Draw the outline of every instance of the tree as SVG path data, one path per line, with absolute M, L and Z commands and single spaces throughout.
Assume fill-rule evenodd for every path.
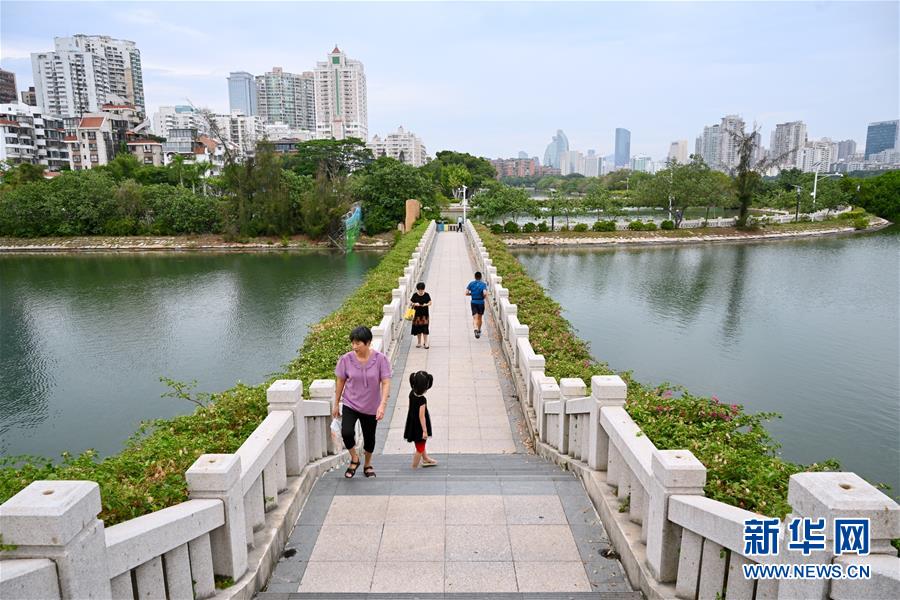
M 472 176 L 466 167 L 460 164 L 450 164 L 441 169 L 440 178 L 440 182 L 442 190 L 450 191 L 448 196 L 457 197 L 457 192 L 463 185 L 470 187 L 472 183 Z
M 510 187 L 502 184 L 495 184 L 485 189 L 480 190 L 471 200 L 473 216 L 488 221 L 492 221 L 511 214 L 517 217 L 524 212 L 535 213 L 534 202 L 523 189 Z
M 0 170 L 2 174 L 2 183 L 4 187 L 9 186 L 16 186 L 26 183 L 43 181 L 44 166 L 40 165 L 36 165 L 28 163 L 20 163 L 4 171 Z
M 463 166 L 469 173 L 471 184 L 468 194 L 472 194 L 496 178 L 496 170 L 487 159 L 471 155 L 467 153 L 460 153 L 452 151 L 439 151 L 433 160 L 421 168 L 423 174 L 432 180 L 435 185 L 440 187 L 441 193 L 448 198 L 453 197 L 453 189 L 447 186 L 443 174 L 444 169 L 453 165 Z
M 295 152 L 284 156 L 283 163 L 284 168 L 291 170 L 300 175 L 315 177 L 321 172 L 328 178 L 333 180 L 340 177 L 344 177 L 369 165 L 374 159 L 371 151 L 362 140 L 355 138 L 348 138 L 342 140 L 326 139 L 305 141 L 298 144 Z
M 364 169 L 356 173 L 351 181 L 351 193 L 353 198 L 361 203 L 364 224 L 368 233 L 372 234 L 391 230 L 405 218 L 405 204 L 407 199 L 418 199 L 426 210 L 432 208 L 435 202 L 434 185 L 416 168 L 389 157 L 380 157 Z
M 893 170 L 877 176 L 863 179 L 847 178 L 840 181 L 845 194 L 853 203 L 872 213 L 896 223 L 900 218 L 900 170 Z
M 339 177 L 333 180 L 328 178 L 323 168 L 315 178 L 301 176 L 292 171 L 285 171 L 284 176 L 304 233 L 313 239 L 332 238 L 338 232 L 342 218 L 350 209 L 352 205 L 346 177 Z
M 756 153 L 760 138 L 757 127 L 747 133 L 742 126 L 741 130 L 726 130 L 725 134 L 730 136 L 737 146 L 739 161 L 734 173 L 735 180 L 734 184 L 739 205 L 739 213 L 736 226 L 742 228 L 747 226 L 749 208 L 755 196 L 763 187 L 761 174 L 773 166 L 782 162 L 784 158 L 783 156 L 775 157 L 768 159 L 755 160 Z
M 290 194 L 282 174 L 280 159 L 269 142 L 260 142 L 257 146 L 255 156 L 246 158 L 242 163 L 232 162 L 226 165 L 223 176 L 226 192 L 226 234 L 230 236 L 242 236 L 266 234 L 287 235 L 296 229 L 296 220 L 292 214 Z
M 634 193 L 636 201 L 641 205 L 662 207 L 672 211 L 676 226 L 680 225 L 684 215 L 690 206 L 720 206 L 728 194 L 728 177 L 723 182 L 722 176 L 711 171 L 700 157 L 693 156 L 691 162 L 683 164 L 671 160 L 665 169 L 658 172 L 653 176 L 642 179 Z
M 601 182 L 596 182 L 590 186 L 582 202 L 584 209 L 590 211 L 595 211 L 597 220 L 599 220 L 601 211 L 608 211 L 611 207 L 609 191 L 604 186 Z

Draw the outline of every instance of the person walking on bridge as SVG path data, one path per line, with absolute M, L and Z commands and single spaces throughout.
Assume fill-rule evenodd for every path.
M 466 289 L 466 296 L 471 296 L 471 309 L 473 317 L 474 331 L 475 339 L 480 338 L 485 308 L 485 298 L 487 294 L 487 284 L 483 281 L 481 272 L 474 272 L 475 279 L 469 283 Z
M 390 362 L 385 355 L 370 347 L 374 335 L 368 327 L 358 326 L 350 332 L 351 351 L 341 356 L 335 368 L 336 384 L 334 405 L 332 414 L 334 418 L 341 418 L 341 432 L 345 447 L 350 453 L 351 461 L 345 473 L 345 478 L 352 478 L 361 463 L 356 448 L 355 429 L 357 421 L 361 423 L 365 460 L 364 471 L 365 477 L 375 477 L 375 471 L 371 464 L 372 455 L 375 449 L 377 422 L 383 419 L 388 401 L 392 374 Z

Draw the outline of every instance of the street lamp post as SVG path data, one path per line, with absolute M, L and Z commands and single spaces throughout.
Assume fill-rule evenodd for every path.
M 462 197 L 463 219 L 463 224 L 465 225 L 467 217 L 467 199 L 466 194 L 467 186 L 462 184 Z
M 817 193 L 817 182 L 819 175 L 819 167 L 822 163 L 815 163 L 816 169 L 814 179 L 814 185 L 813 190 L 811 193 L 813 206 L 812 207 L 812 212 L 815 213 L 815 208 Z M 843 174 L 839 173 L 826 173 L 821 176 L 824 177 L 843 177 Z
M 802 187 L 798 185 L 795 185 L 796 193 L 797 197 L 797 201 L 795 217 L 795 222 L 799 222 L 799 216 L 801 199 L 801 195 Z

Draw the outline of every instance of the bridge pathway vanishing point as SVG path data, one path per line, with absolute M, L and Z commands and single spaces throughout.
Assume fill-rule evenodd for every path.
M 378 476 L 367 480 L 360 469 L 354 479 L 344 479 L 342 467 L 324 475 L 313 488 L 261 600 L 386 597 L 447 598 L 488 594 L 493 598 L 569 598 L 638 599 L 616 558 L 605 558 L 610 541 L 579 479 L 527 451 L 518 430 L 523 416 L 513 395 L 492 322 L 487 315 L 482 339 L 475 340 L 465 287 L 474 272 L 463 234 L 448 232 L 438 235 L 425 281 L 432 297 L 430 350 L 416 348 L 408 335 L 396 358 L 391 402 L 385 420 L 380 424 L 374 466 Z M 411 470 L 412 445 L 402 439 L 409 394 L 409 374 L 423 368 L 434 375 L 434 386 L 427 395 L 434 431 L 427 448 L 441 464 L 434 468 Z

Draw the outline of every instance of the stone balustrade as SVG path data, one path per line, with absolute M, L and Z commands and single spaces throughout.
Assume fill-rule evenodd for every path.
M 781 555 L 763 558 L 744 554 L 744 521 L 764 516 L 705 497 L 706 468 L 689 450 L 660 450 L 646 437 L 624 408 L 627 388 L 620 376 L 592 376 L 589 388 L 581 379 L 547 377 L 543 357 L 535 353 L 528 339 L 528 326 L 518 320 L 518 312 L 471 222 L 464 229 L 475 261 L 489 285 L 489 307 L 537 451 L 575 472 L 581 478 L 600 515 L 632 584 L 651 598 L 714 599 L 900 598 L 900 559 L 889 540 L 900 537 L 900 505 L 853 473 L 799 473 L 790 478 L 788 501 L 795 511 L 780 525 Z M 823 552 L 806 557 L 797 552 L 786 552 L 786 523 L 794 517 L 827 518 L 829 532 L 834 518 L 869 518 L 871 525 L 872 553 L 868 556 L 837 556 Z M 869 564 L 872 576 L 865 580 L 745 580 L 742 565 L 756 562 L 762 564 Z
M 251 596 L 262 587 L 276 562 L 303 503 L 318 476 L 346 459 L 346 452 L 330 433 L 331 409 L 335 391 L 335 380 L 314 380 L 309 387 L 308 400 L 304 400 L 301 380 L 276 380 L 267 390 L 268 415 L 234 454 L 204 454 L 184 473 L 190 500 L 107 528 L 99 518 L 101 501 L 98 483 L 87 481 L 35 481 L 0 506 L 0 533 L 4 543 L 16 548 L 0 552 L 0 597 L 22 599 L 195 598 Z M 422 274 L 437 231 L 432 221 L 420 241 L 389 304 L 384 305 L 382 321 L 373 330 L 375 347 L 391 356 L 403 331 L 403 314 L 411 288 Z M 215 577 L 231 579 L 234 584 L 221 591 L 215 588 Z

